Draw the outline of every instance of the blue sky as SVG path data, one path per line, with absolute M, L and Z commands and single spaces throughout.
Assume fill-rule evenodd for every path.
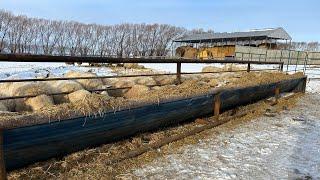
M 225 32 L 246 30 L 259 28 L 280 27 L 284 27 L 296 41 L 320 41 L 320 1 L 318 0 L 252 0 L 156 0 L 64 0 L 0 0 L 0 8 L 11 11 L 16 14 L 24 14 L 33 17 L 37 17 L 61 20 L 73 20 L 87 23 L 108 24 L 114 24 L 126 22 L 137 23 L 165 23 L 185 27 L 189 29 L 194 28 L 202 28 L 206 29 L 211 28 L 218 32 Z

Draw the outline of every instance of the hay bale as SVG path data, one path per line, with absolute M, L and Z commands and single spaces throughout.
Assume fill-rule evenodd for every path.
M 17 83 L 13 83 L 9 86 L 7 94 L 9 95 L 7 96 L 22 96 L 35 95 L 48 94 L 52 93 L 52 91 L 50 87 L 47 83 L 39 82 L 38 83 L 32 82 L 21 82 Z M 25 102 L 26 99 L 21 99 L 15 99 L 13 100 L 14 104 L 10 103 L 10 111 L 16 111 L 18 112 L 23 111 L 27 111 L 31 110 L 30 107 L 27 106 Z M 9 101 L 7 102 L 11 102 L 13 101 Z
M 91 93 L 89 91 L 82 89 L 77 91 L 76 91 L 67 95 L 69 100 L 71 103 L 75 103 L 84 99 L 85 99 L 85 97 L 90 95 Z
M 213 79 L 209 80 L 209 82 L 207 84 L 212 87 L 215 87 L 219 85 L 218 81 L 216 79 Z
M 104 84 L 101 79 L 80 79 L 75 81 L 79 82 L 85 89 L 97 89 L 101 88 Z M 94 73 L 88 72 L 82 72 L 70 71 L 63 76 L 68 77 L 96 77 L 98 76 Z
M 142 78 L 137 78 L 135 81 L 135 83 L 139 85 L 152 86 L 157 84 L 155 80 L 151 77 L 140 77 Z
M 187 47 L 185 50 L 183 58 L 184 57 L 185 58 L 192 59 L 197 58 L 198 50 L 198 49 L 191 47 Z
M 202 68 L 202 72 L 219 72 L 222 70 L 220 68 L 212 66 L 207 66 Z
M 134 85 L 129 91 L 125 93 L 124 97 L 129 98 L 133 98 L 138 97 L 143 95 L 149 91 L 149 87 L 142 85 Z
M 162 86 L 166 85 L 175 84 L 176 82 L 176 77 L 168 76 L 156 76 L 158 77 L 154 77 L 155 82 L 156 80 L 157 85 Z
M 25 102 L 26 106 L 28 107 L 27 110 L 31 110 L 36 111 L 40 110 L 45 107 L 53 106 L 54 104 L 52 97 L 50 97 L 46 95 L 40 95 L 32 98 L 28 98 Z
M 7 112 L 8 110 L 8 109 L 4 103 L 0 102 L 0 111 L 3 112 Z
M 106 79 L 102 79 L 102 80 L 104 84 L 105 85 L 109 86 L 113 86 L 120 80 L 117 78 L 104 78 Z
M 138 63 L 124 63 L 123 67 L 126 68 L 130 69 L 134 69 L 139 67 Z
M 12 83 L 9 87 L 9 95 L 14 96 L 22 96 L 33 95 L 48 94 L 52 92 L 52 91 L 50 87 L 47 83 L 39 82 L 38 83 L 32 82 L 19 82 L 17 83 Z
M 0 83 L 0 97 L 7 97 L 12 96 L 10 92 L 10 87 L 12 83 Z M 15 100 L 14 99 L 10 100 L 4 100 L 0 102 L 3 103 L 6 107 L 8 110 L 9 111 L 14 111 L 15 109 Z
M 81 84 L 77 82 L 72 80 L 67 80 L 69 81 L 57 81 L 51 84 L 53 88 L 55 93 L 72 92 L 77 91 L 83 89 L 83 88 Z M 55 103 L 58 104 L 64 103 L 68 102 L 68 97 L 65 95 L 54 95 L 53 98 Z
M 120 80 L 113 85 L 116 88 L 131 87 L 135 85 L 136 84 L 132 81 L 126 80 Z M 127 89 L 119 89 L 115 90 L 108 90 L 108 94 L 111 96 L 116 97 L 120 97 L 124 96 L 124 94 L 129 90 Z

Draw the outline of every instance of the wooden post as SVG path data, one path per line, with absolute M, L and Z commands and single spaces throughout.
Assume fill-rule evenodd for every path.
M 284 63 L 280 64 L 280 71 L 284 71 L 283 70 Z
M 247 71 L 248 72 L 250 72 L 251 68 L 250 62 L 249 64 L 248 62 Z
M 221 102 L 220 97 L 220 93 L 219 93 L 215 95 L 214 98 L 214 114 L 215 120 L 219 120 L 220 110 Z
M 6 172 L 4 157 L 3 144 L 3 129 L 0 129 L 0 180 L 5 180 L 7 179 Z
M 278 102 L 279 97 L 280 99 L 280 88 L 277 86 L 275 90 L 275 102 L 277 105 Z
M 181 63 L 177 63 L 177 76 L 176 74 L 177 78 L 176 76 L 177 80 L 177 83 L 180 84 L 181 84 Z

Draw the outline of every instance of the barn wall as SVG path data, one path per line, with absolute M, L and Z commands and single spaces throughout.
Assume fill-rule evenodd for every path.
M 306 58 L 308 60 L 308 64 L 320 64 L 320 52 L 310 52 L 287 50 L 270 50 L 262 48 L 243 46 L 238 46 L 238 44 L 235 48 L 235 55 L 236 59 L 241 60 L 265 61 L 280 61 L 285 63 L 286 64 L 290 63 L 291 64 L 303 64 Z

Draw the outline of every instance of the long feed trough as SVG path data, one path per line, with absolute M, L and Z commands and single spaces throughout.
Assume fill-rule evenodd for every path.
M 280 89 L 280 92 L 304 91 L 305 88 L 306 78 L 300 78 L 296 79 L 286 80 L 280 82 L 256 86 L 242 88 L 221 90 L 212 91 L 206 95 L 201 95 L 192 97 L 184 98 L 142 106 L 131 109 L 127 109 L 115 112 L 109 112 L 97 117 L 83 117 L 44 124 L 3 130 L 3 138 L 4 158 L 7 171 L 20 168 L 32 163 L 49 159 L 49 158 L 61 156 L 90 147 L 96 146 L 118 140 L 141 132 L 153 130 L 160 127 L 185 121 L 208 115 L 213 113 L 214 98 L 219 92 L 221 103 L 221 110 L 227 110 L 242 105 L 251 103 L 273 96 L 277 87 Z

